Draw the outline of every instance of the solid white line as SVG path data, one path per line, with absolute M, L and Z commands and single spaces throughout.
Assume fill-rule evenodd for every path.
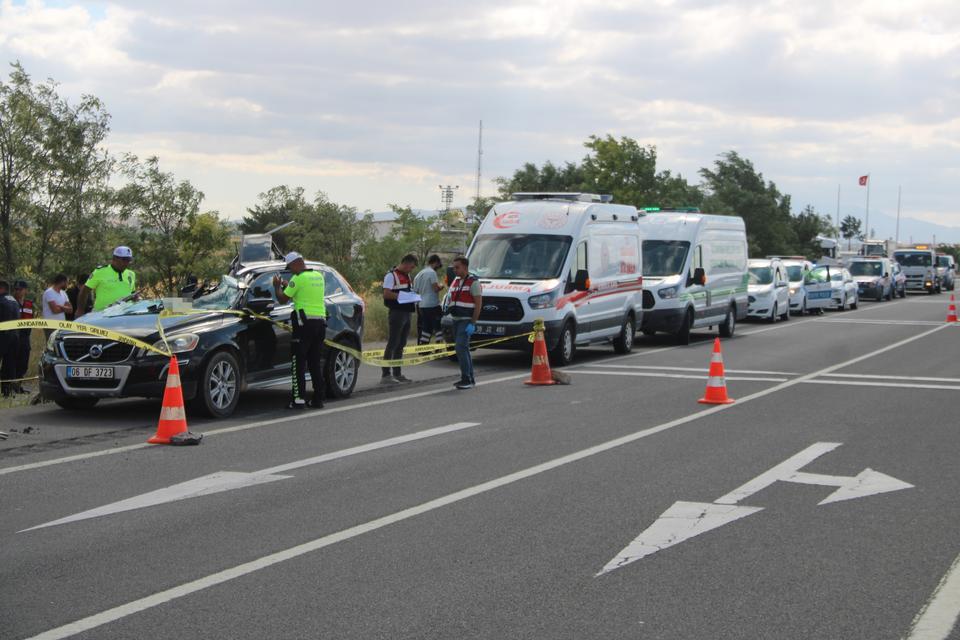
M 835 373 L 831 374 L 827 374 L 823 377 L 851 378 L 860 379 L 871 379 L 891 381 L 903 380 L 916 381 L 943 382 L 949 382 L 960 383 L 960 378 L 923 377 L 907 376 L 878 375 L 864 374 L 848 374 Z
M 856 386 L 892 388 L 920 389 L 949 390 L 960 390 L 960 386 L 948 385 L 920 384 L 889 382 L 876 382 L 858 381 L 838 379 L 830 379 L 828 380 L 807 380 L 801 381 L 805 384 L 843 385 Z
M 677 374 L 645 372 L 631 371 L 600 371 L 578 370 L 573 373 L 582 374 L 617 376 L 647 377 L 660 378 L 684 379 L 705 380 L 707 375 L 699 375 Z M 786 378 L 734 377 L 725 376 L 725 380 L 732 381 L 782 382 L 786 381 Z
M 946 640 L 955 626 L 960 615 L 960 555 L 958 555 L 932 594 L 930 598 L 914 619 L 905 640 Z
M 805 380 L 841 369 L 923 338 L 943 329 L 949 325 L 943 325 L 868 353 L 799 378 L 787 381 L 741 398 L 736 404 L 714 406 L 680 418 L 599 444 L 420 504 L 388 515 L 254 560 L 124 604 L 34 636 L 32 640 L 58 640 L 80 633 L 249 574 L 274 565 L 390 525 L 493 490 L 628 444 L 789 388 Z
M 708 373 L 709 368 L 691 367 L 678 367 L 647 365 L 628 365 L 606 364 L 591 364 L 590 367 L 599 368 L 616 368 L 654 370 L 663 371 L 676 371 L 699 372 L 704 374 Z M 725 369 L 725 373 L 754 374 L 762 375 L 795 376 L 802 374 L 795 372 L 763 371 L 761 370 L 745 370 Z
M 325 416 L 354 410 L 450 392 L 451 391 L 445 386 L 438 389 L 400 395 L 321 410 L 302 412 L 281 417 L 212 430 L 204 432 L 205 439 L 212 436 L 259 428 L 316 417 L 321 418 Z M 145 443 L 139 443 L 110 449 L 80 454 L 9 467 L 0 468 L 0 476 L 33 469 L 147 448 L 155 446 Z M 527 373 L 496 378 L 479 382 L 477 386 L 497 383 L 527 377 Z
M 859 324 L 891 325 L 898 326 L 931 326 L 944 324 L 943 321 L 902 320 L 872 319 L 858 319 L 833 318 L 823 320 L 823 322 L 828 323 Z

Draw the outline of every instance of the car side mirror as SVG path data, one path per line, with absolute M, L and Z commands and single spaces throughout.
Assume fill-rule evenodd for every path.
M 706 284 L 705 270 L 702 268 L 695 268 L 693 274 L 689 279 L 688 286 L 689 284 L 702 286 Z
M 577 291 L 588 291 L 590 288 L 590 280 L 588 271 L 584 269 L 581 269 L 576 272 L 574 280 L 574 289 Z
M 250 298 L 246 304 L 246 308 L 256 313 L 265 314 L 263 313 L 268 313 L 274 309 L 275 305 L 275 301 L 271 298 Z

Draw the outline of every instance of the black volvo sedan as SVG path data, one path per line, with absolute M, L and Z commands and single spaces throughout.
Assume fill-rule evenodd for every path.
M 233 413 L 243 390 L 291 384 L 290 332 L 266 320 L 229 312 L 247 309 L 281 322 L 289 323 L 292 306 L 278 304 L 271 281 L 275 274 L 289 280 L 290 274 L 281 260 L 249 264 L 187 300 L 176 299 L 176 306 L 189 306 L 191 314 L 159 318 L 169 345 L 177 357 L 184 397 L 192 409 L 213 417 L 227 417 Z M 89 409 L 102 398 L 135 397 L 162 397 L 170 358 L 104 338 L 59 330 L 51 335 L 41 359 L 41 395 L 67 409 Z M 327 339 L 360 350 L 362 345 L 364 303 L 339 272 L 319 262 L 307 262 L 308 268 L 324 273 L 327 310 Z M 150 344 L 163 345 L 156 325 L 161 310 L 175 306 L 173 300 L 154 299 L 120 303 L 83 317 L 83 322 L 134 337 Z M 343 351 L 327 348 L 324 368 L 327 397 L 348 398 L 356 384 L 359 361 Z

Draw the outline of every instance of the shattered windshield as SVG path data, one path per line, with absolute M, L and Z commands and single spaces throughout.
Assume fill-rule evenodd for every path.
M 232 309 L 241 294 L 241 289 L 237 280 L 231 276 L 223 275 L 219 281 L 207 285 L 198 292 L 203 294 L 194 299 L 186 298 L 169 298 L 165 299 L 157 298 L 123 302 L 106 308 L 102 313 L 105 317 L 156 314 L 165 309 L 172 311 L 206 310 L 215 311 Z

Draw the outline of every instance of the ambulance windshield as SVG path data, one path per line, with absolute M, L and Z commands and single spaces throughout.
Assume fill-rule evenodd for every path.
M 643 266 L 642 275 L 646 277 L 664 277 L 679 274 L 683 270 L 690 243 L 685 241 L 653 240 L 644 240 L 642 244 L 642 258 Z
M 515 279 L 539 280 L 556 278 L 560 276 L 573 239 L 569 236 L 541 234 L 496 234 L 478 236 L 469 256 L 471 272 L 482 278 Z

